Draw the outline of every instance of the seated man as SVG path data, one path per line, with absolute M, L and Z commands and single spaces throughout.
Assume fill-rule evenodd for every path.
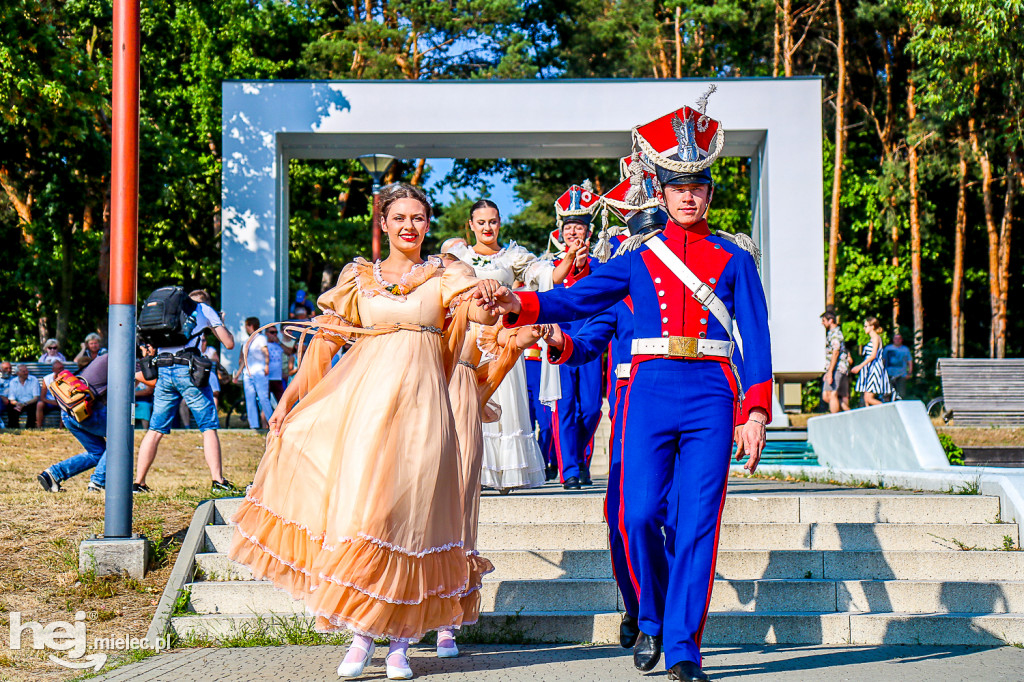
M 50 387 L 56 376 L 60 374 L 65 368 L 63 361 L 58 359 L 51 362 L 52 372 L 42 379 L 41 396 L 36 405 L 36 422 L 41 428 L 44 424 L 45 416 L 54 411 L 59 411 L 59 407 L 54 397 L 50 391 Z
M 36 424 L 36 411 L 35 404 L 40 398 L 40 387 L 38 379 L 29 375 L 28 368 L 25 364 L 17 365 L 17 374 L 10 382 L 7 389 L 5 411 L 6 411 L 8 427 L 13 428 L 19 428 L 21 414 L 26 416 L 26 428 L 34 428 Z

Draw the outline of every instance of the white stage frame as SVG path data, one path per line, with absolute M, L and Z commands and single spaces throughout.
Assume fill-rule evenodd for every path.
M 286 318 L 288 301 L 289 160 L 296 158 L 350 158 L 369 153 L 388 153 L 400 158 L 618 158 L 630 152 L 630 129 L 683 105 L 693 105 L 711 81 L 718 85 L 707 110 L 726 129 L 724 155 L 751 158 L 752 235 L 763 251 L 761 270 L 767 296 L 773 340 L 773 363 L 777 381 L 805 381 L 822 373 L 824 335 L 818 317 L 824 307 L 824 223 L 822 153 L 821 78 L 779 79 L 448 81 L 227 81 L 223 83 L 222 153 L 222 301 L 228 325 L 240 340 L 244 317 L 255 314 L 263 321 Z

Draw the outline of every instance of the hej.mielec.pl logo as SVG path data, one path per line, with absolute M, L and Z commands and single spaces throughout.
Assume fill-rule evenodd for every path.
M 76 612 L 74 622 L 54 621 L 45 626 L 35 621 L 22 622 L 21 612 L 11 611 L 9 615 L 9 645 L 11 650 L 20 650 L 25 645 L 37 650 L 47 649 L 64 653 L 65 657 L 49 654 L 49 661 L 68 668 L 100 670 L 107 660 L 107 651 L 142 649 L 152 649 L 158 652 L 168 648 L 167 637 L 158 638 L 153 642 L 146 638 L 124 636 L 95 638 L 92 644 L 93 653 L 87 654 L 88 644 L 84 611 Z

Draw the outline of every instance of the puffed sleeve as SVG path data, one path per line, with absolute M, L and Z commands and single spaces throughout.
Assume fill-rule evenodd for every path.
M 506 249 L 506 257 L 517 280 L 522 281 L 527 289 L 535 291 L 546 291 L 551 289 L 553 285 L 553 273 L 554 267 L 552 262 L 538 258 L 523 247 L 512 241 Z
M 443 306 L 449 308 L 460 302 L 460 297 L 468 291 L 474 288 L 478 281 L 472 267 L 460 261 L 451 261 L 446 265 L 441 277 L 440 287 Z
M 321 294 L 317 300 L 317 305 L 324 314 L 339 318 L 342 323 L 348 326 L 361 326 L 357 305 L 358 297 L 358 288 L 357 279 L 358 269 L 356 263 L 349 263 L 343 268 L 336 286 Z

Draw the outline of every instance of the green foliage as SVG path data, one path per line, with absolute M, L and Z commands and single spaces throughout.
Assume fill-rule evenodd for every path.
M 954 465 L 964 465 L 963 449 L 957 445 L 950 436 L 944 433 L 938 433 L 938 437 L 941 445 L 950 463 Z

